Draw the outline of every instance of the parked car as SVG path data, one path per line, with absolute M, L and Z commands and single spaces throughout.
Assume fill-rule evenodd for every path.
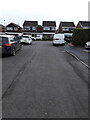
M 14 56 L 16 53 L 16 51 L 20 50 L 22 46 L 20 40 L 21 39 L 18 39 L 15 37 L 11 35 L 0 35 L 0 49 L 2 49 L 2 54 L 10 54 Z
M 65 35 L 64 41 L 65 40 L 67 42 L 71 42 L 72 36 L 73 35 Z
M 86 49 L 90 49 L 90 41 L 85 43 L 85 47 Z
M 33 41 L 34 40 L 35 42 L 36 38 L 37 37 L 31 37 Z
M 21 43 L 26 44 L 30 44 L 28 45 L 32 44 L 32 39 L 30 35 L 22 35 Z
M 65 34 L 55 34 L 53 38 L 53 45 L 64 45 L 65 44 L 64 35 Z
M 42 35 L 37 35 L 36 40 L 42 40 Z

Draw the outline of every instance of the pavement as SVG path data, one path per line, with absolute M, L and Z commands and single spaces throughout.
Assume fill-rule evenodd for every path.
M 81 63 L 85 65 L 86 67 L 90 68 L 90 50 L 86 50 L 85 48 L 81 47 L 76 47 L 69 43 L 70 44 L 65 45 L 64 48 L 67 53 L 71 55 L 78 60 L 82 62 Z

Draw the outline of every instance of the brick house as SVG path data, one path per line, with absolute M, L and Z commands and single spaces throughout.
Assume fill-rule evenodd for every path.
M 90 21 L 79 21 L 76 27 L 77 28 L 89 29 L 88 28 L 90 29 Z
M 40 25 L 38 25 L 37 28 L 37 33 L 42 33 L 43 31 L 43 27 Z
M 48 39 L 52 39 L 54 34 L 55 34 L 56 28 L 56 22 L 54 21 L 44 21 L 42 22 L 43 30 L 43 38 Z
M 14 23 L 11 23 L 7 25 L 6 28 L 6 32 L 16 32 L 17 34 L 17 32 L 21 33 L 22 31 L 22 27 L 21 27 L 18 25 Z
M 0 25 L 0 32 L 5 32 L 5 26 L 1 24 Z
M 58 33 L 72 33 L 75 28 L 75 26 L 74 22 L 60 22 L 59 28 L 58 29 Z
M 23 33 L 26 34 L 30 34 L 34 37 L 36 37 L 37 31 L 38 21 L 24 21 L 23 26 Z

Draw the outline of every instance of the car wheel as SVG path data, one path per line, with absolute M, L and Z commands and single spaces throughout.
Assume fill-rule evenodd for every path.
M 14 57 L 16 53 L 15 48 L 13 48 L 12 54 Z

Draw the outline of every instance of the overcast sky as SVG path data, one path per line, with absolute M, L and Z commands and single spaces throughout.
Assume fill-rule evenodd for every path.
M 24 21 L 25 20 L 29 20 L 38 21 L 38 23 L 42 25 L 42 21 L 48 20 L 51 21 L 56 21 L 58 28 L 60 21 L 68 21 L 75 22 L 76 25 L 78 22 L 79 21 L 88 20 L 88 3 L 90 0 L 0 0 L 0 23 L 3 24 L 7 25 L 8 23 L 13 22 L 22 26 Z

